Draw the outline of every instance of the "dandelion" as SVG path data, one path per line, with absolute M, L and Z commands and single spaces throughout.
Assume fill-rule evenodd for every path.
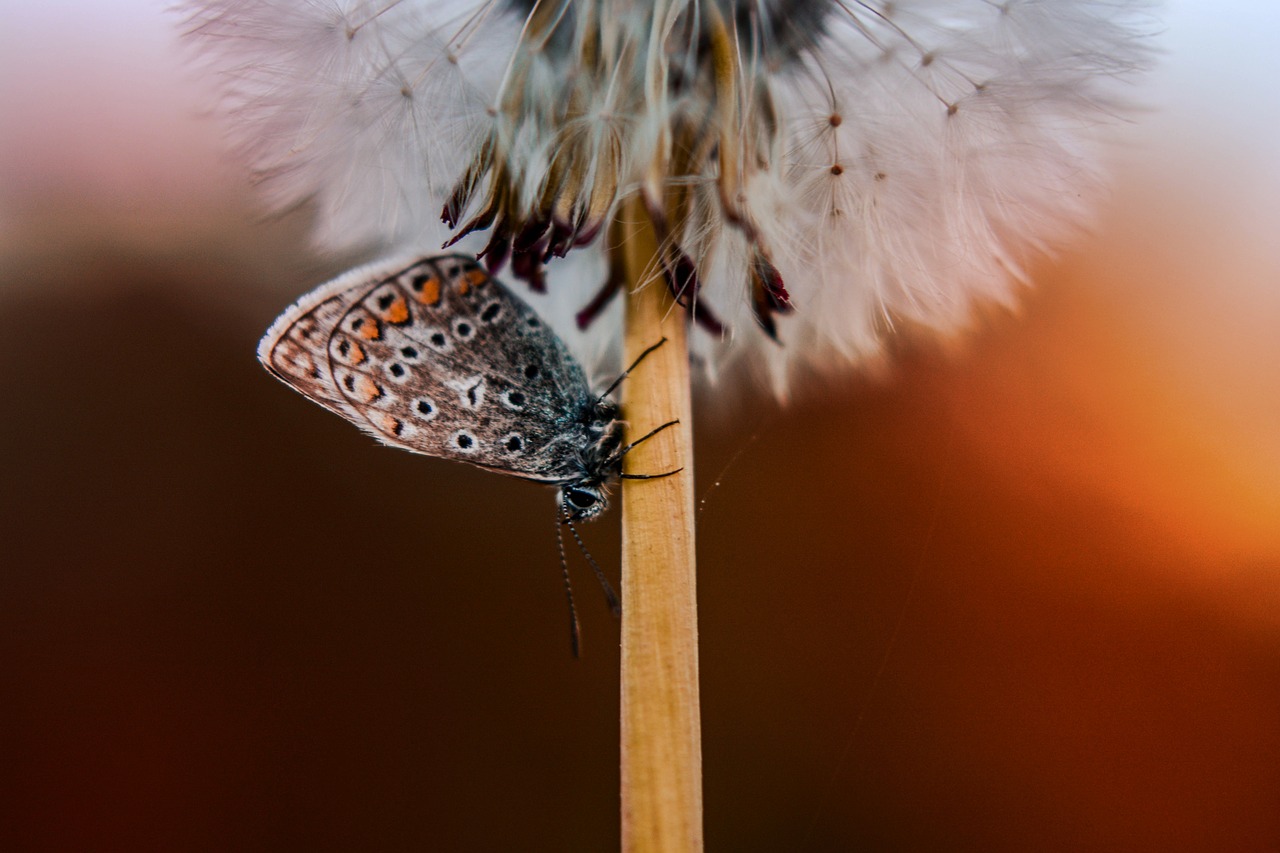
M 598 358 L 618 336 L 619 313 L 602 311 L 620 287 L 607 255 L 617 246 L 616 217 L 624 198 L 639 197 L 662 239 L 658 261 L 665 282 L 698 322 L 690 347 L 708 370 L 740 356 L 769 366 L 780 390 L 796 366 L 852 364 L 876 354 L 885 332 L 901 319 L 947 331 L 963 325 L 975 300 L 1008 301 L 1030 254 L 1058 242 L 1084 214 L 1099 185 L 1095 140 L 1118 107 L 1116 81 L 1143 64 L 1142 3 L 1114 0 L 909 0 L 843 3 L 826 0 L 543 2 L 532 0 L 208 0 L 188 5 L 191 32 L 207 49 L 240 143 L 274 207 L 315 200 L 320 245 L 333 249 L 422 247 L 460 240 L 538 290 L 553 288 L 559 327 L 578 351 Z M 578 263 L 559 261 L 573 249 Z
M 239 143 L 275 207 L 310 199 L 318 215 L 317 240 L 328 249 L 463 246 L 548 297 L 541 309 L 587 361 L 616 356 L 623 313 L 613 308 L 627 292 L 666 290 L 690 319 L 686 351 L 708 373 L 738 358 L 766 371 L 781 394 L 800 368 L 828 370 L 875 357 L 893 324 L 910 321 L 946 332 L 963 326 L 978 301 L 1008 302 L 1032 255 L 1057 243 L 1083 218 L 1100 181 L 1095 143 L 1122 105 L 1117 83 L 1145 64 L 1146 3 L 1134 0 L 401 0 L 202 0 L 185 4 L 190 30 L 217 79 Z M 676 392 L 673 413 L 654 413 L 653 423 L 681 416 Z M 640 378 L 629 394 L 657 393 Z M 689 361 L 680 345 L 662 357 Z M 686 478 L 646 485 L 656 493 Z

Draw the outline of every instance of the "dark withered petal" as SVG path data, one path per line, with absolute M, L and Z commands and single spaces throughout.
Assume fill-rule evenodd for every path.
M 526 282 L 535 293 L 546 293 L 545 271 L 543 265 L 535 253 L 525 252 L 527 253 L 513 253 L 511 260 L 512 274 L 517 278 Z
M 720 335 L 725 331 L 725 326 L 710 309 L 700 294 L 700 281 L 695 263 L 686 253 L 674 248 L 664 256 L 664 274 L 670 290 L 677 302 L 689 311 L 694 321 L 709 333 Z
M 585 330 L 604 310 L 612 300 L 622 289 L 623 277 L 617 274 L 611 274 L 606 279 L 590 302 L 575 315 L 575 323 L 580 330 Z
M 757 322 L 771 339 L 778 341 L 775 315 L 784 315 L 794 311 L 794 307 L 779 270 L 762 252 L 757 250 L 749 266 L 751 282 L 753 314 Z

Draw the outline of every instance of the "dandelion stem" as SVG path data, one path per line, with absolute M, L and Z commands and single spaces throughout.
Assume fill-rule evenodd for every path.
M 628 362 L 665 336 L 667 343 L 653 351 L 623 385 L 630 441 L 658 424 L 677 419 L 681 422 L 638 445 L 626 458 L 629 473 L 655 474 L 683 468 L 675 477 L 623 481 L 623 598 L 621 688 L 621 770 L 622 850 L 626 853 L 658 851 L 699 851 L 703 850 L 700 717 L 699 713 L 691 411 L 685 311 L 675 307 L 658 269 L 658 237 L 639 197 L 624 205 L 616 232 L 626 235 L 619 247 L 629 295 L 625 342 Z

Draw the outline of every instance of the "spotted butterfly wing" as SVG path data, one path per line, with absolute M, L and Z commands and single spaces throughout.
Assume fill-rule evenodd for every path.
M 582 370 L 562 342 L 529 307 L 468 257 L 452 255 L 360 268 L 310 292 L 283 313 L 260 342 L 258 357 L 271 373 L 307 397 L 359 426 L 385 443 L 418 453 L 464 461 L 527 479 L 550 483 L 579 482 L 584 474 L 583 448 L 597 446 L 614 421 L 612 404 L 602 406 L 589 387 Z

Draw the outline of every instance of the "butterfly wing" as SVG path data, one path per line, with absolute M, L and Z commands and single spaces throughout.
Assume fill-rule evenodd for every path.
M 581 477 L 580 451 L 599 437 L 589 429 L 594 400 L 580 365 L 534 311 L 468 257 L 451 255 L 360 268 L 316 289 L 291 306 L 273 325 L 259 345 L 259 358 L 270 372 L 309 398 L 345 418 L 387 444 L 422 454 L 460 460 L 525 478 L 554 483 Z

